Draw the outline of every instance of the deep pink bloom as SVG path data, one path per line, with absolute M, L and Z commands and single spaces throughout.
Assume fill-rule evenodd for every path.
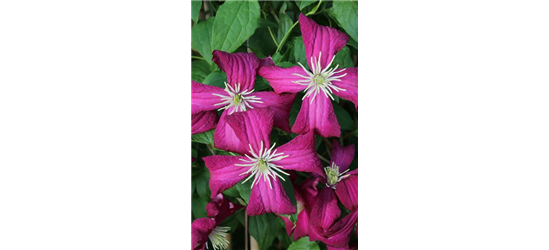
M 217 111 L 203 111 L 205 112 L 200 112 L 196 114 L 192 114 L 192 124 L 191 130 L 192 128 L 191 134 L 193 134 L 202 133 L 213 129 L 217 126 L 218 116 L 216 112 Z
M 357 217 L 351 217 L 340 219 L 341 213 L 338 204 L 338 199 L 348 209 L 353 213 L 358 211 L 358 169 L 349 172 L 348 168 L 354 158 L 355 152 L 354 145 L 349 145 L 342 148 L 336 139 L 332 144 L 331 159 L 332 157 L 331 165 L 324 168 L 324 173 L 320 174 L 313 173 L 318 177 L 307 179 L 295 188 L 298 205 L 298 218 L 295 225 L 287 218 L 282 218 L 285 223 L 288 235 L 293 235 L 293 239 L 296 240 L 301 237 L 309 235 L 311 240 L 320 240 L 334 249 L 349 249 L 347 244 L 349 239 L 350 233 L 357 221 Z M 319 191 L 316 187 L 319 182 L 326 186 Z M 314 215 L 314 220 L 309 218 Z M 300 204 L 303 208 L 299 209 Z
M 275 112 L 275 120 L 274 125 L 290 133 L 289 120 L 289 113 L 296 94 L 283 94 L 279 95 L 274 92 L 266 91 L 254 92 L 255 79 L 258 68 L 262 65 L 273 65 L 272 59 L 268 58 L 260 60 L 254 53 L 228 53 L 215 50 L 213 53 L 213 60 L 227 75 L 227 80 L 225 89 L 192 81 L 192 103 L 191 112 L 193 116 L 193 131 L 194 125 L 199 120 L 204 124 L 208 124 L 209 126 L 201 125 L 209 128 L 217 116 L 202 114 L 205 112 L 215 112 L 215 110 L 223 110 L 214 134 L 214 143 L 215 147 L 223 150 L 237 152 L 242 154 L 248 151 L 248 146 L 241 143 L 230 126 L 226 124 L 226 117 L 231 114 L 238 112 L 244 112 L 256 108 L 272 108 Z M 201 117 L 194 117 L 201 114 Z
M 206 207 L 208 217 L 204 218 L 200 218 L 193 221 L 191 230 L 192 236 L 192 250 L 201 250 L 205 249 L 208 239 L 212 242 L 213 245 L 218 247 L 222 246 L 226 247 L 229 243 L 225 237 L 230 228 L 226 227 L 220 227 L 219 224 L 226 218 L 242 207 L 241 205 L 235 204 L 224 198 L 222 194 L 219 194 L 208 203 Z
M 319 25 L 304 15 L 300 13 L 299 20 L 310 71 L 303 65 L 284 68 L 273 66 L 260 67 L 259 74 L 266 79 L 277 93 L 296 93 L 305 89 L 304 101 L 291 132 L 303 134 L 311 130 L 324 137 L 340 137 L 340 128 L 330 99 L 333 99 L 333 94 L 345 99 L 349 100 L 355 104 L 355 108 L 358 109 L 358 68 L 352 68 L 338 69 L 339 64 L 332 68 L 332 63 L 337 52 L 344 47 L 349 39 L 348 35 L 333 28 Z
M 285 181 L 283 175 L 290 175 L 284 171 L 291 170 L 323 174 L 321 163 L 315 151 L 314 135 L 310 133 L 299 135 L 289 142 L 275 149 L 276 143 L 271 146 L 270 135 L 273 125 L 273 119 L 274 115 L 272 109 L 254 109 L 246 112 L 240 112 L 226 117 L 226 121 L 240 142 L 248 147 L 249 152 L 242 156 L 215 155 L 202 158 L 210 172 L 209 185 L 212 193 L 212 197 L 233 186 L 241 180 L 247 181 L 252 179 L 252 190 L 246 212 L 250 215 L 258 215 L 270 212 L 281 214 L 295 214 L 296 209 L 287 196 L 279 178 Z

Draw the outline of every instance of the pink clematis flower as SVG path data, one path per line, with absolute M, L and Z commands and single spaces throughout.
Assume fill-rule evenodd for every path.
M 250 215 L 258 215 L 270 212 L 281 214 L 292 214 L 296 212 L 296 208 L 290 201 L 283 188 L 281 181 L 285 181 L 283 175 L 290 175 L 284 171 L 292 170 L 323 174 L 321 162 L 316 153 L 314 135 L 310 133 L 299 135 L 289 142 L 275 149 L 276 143 L 271 146 L 270 135 L 273 125 L 273 111 L 269 109 L 254 109 L 249 111 L 236 113 L 226 117 L 226 122 L 232 129 L 239 140 L 249 148 L 249 152 L 241 156 L 216 155 L 204 157 L 205 163 L 210 172 L 209 184 L 213 197 L 233 186 L 241 180 L 245 182 L 252 180 L 252 190 L 246 212 Z
M 290 133 L 289 120 L 289 113 L 296 94 L 283 94 L 279 95 L 274 92 L 266 91 L 254 92 L 255 79 L 258 68 L 262 66 L 274 65 L 270 58 L 260 60 L 252 53 L 228 53 L 215 50 L 213 53 L 213 60 L 227 75 L 227 81 L 224 89 L 219 87 L 207 85 L 192 81 L 192 100 L 191 113 L 193 116 L 193 124 L 199 124 L 198 120 L 203 124 L 208 124 L 200 126 L 211 128 L 217 117 L 214 110 L 223 110 L 214 134 L 214 143 L 215 147 L 223 150 L 237 152 L 243 154 L 248 151 L 248 145 L 242 144 L 231 127 L 226 124 L 226 117 L 234 113 L 245 112 L 257 108 L 272 108 L 275 112 L 275 120 L 274 125 Z
M 332 157 L 331 165 L 324 168 L 324 172 L 320 175 L 313 173 L 317 177 L 307 179 L 295 188 L 298 205 L 298 218 L 295 225 L 287 218 L 282 217 L 285 223 L 288 235 L 293 235 L 293 240 L 309 235 L 311 241 L 316 240 L 320 240 L 334 249 L 349 249 L 347 245 L 350 233 L 356 223 L 356 217 L 350 217 L 338 220 L 341 214 L 341 210 L 339 209 L 338 200 L 348 209 L 353 212 L 358 210 L 358 169 L 349 172 L 348 168 L 354 158 L 355 152 L 354 144 L 343 147 L 335 139 L 332 144 L 331 159 Z M 325 188 L 318 190 L 317 185 L 319 182 L 324 184 Z M 310 219 L 311 215 L 315 216 L 314 220 Z
M 208 203 L 206 207 L 208 218 L 200 218 L 193 221 L 191 230 L 192 236 L 192 250 L 202 250 L 206 248 L 208 239 L 211 241 L 214 249 L 224 249 L 229 245 L 229 241 L 226 238 L 227 233 L 230 229 L 230 227 L 224 227 L 218 226 L 222 221 L 242 207 L 241 205 L 235 204 L 224 198 L 222 194 L 219 194 Z
M 340 137 L 340 128 L 331 101 L 334 94 L 342 98 L 349 100 L 355 104 L 355 108 L 358 109 L 358 67 L 338 69 L 339 65 L 332 66 L 336 53 L 345 46 L 349 39 L 348 35 L 333 28 L 319 25 L 301 13 L 299 20 L 309 66 L 309 70 L 303 65 L 286 68 L 274 66 L 260 67 L 259 74 L 266 79 L 277 93 L 296 93 L 304 90 L 303 103 L 292 129 L 293 133 L 302 134 L 312 130 L 324 137 Z
M 191 134 L 193 134 L 202 133 L 213 129 L 217 126 L 218 116 L 216 112 L 214 111 L 206 111 L 204 112 L 200 112 L 196 114 L 192 114 L 191 127 Z M 193 80 L 193 84 L 195 83 Z

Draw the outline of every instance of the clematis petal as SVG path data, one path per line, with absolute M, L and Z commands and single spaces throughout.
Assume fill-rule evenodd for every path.
M 272 56 L 268 56 L 268 57 L 260 59 L 260 67 L 273 66 L 275 66 L 275 64 L 271 57 Z
M 343 205 L 348 209 L 352 211 L 358 209 L 358 175 L 353 174 L 345 178 L 338 183 L 335 191 L 337 196 Z
M 338 122 L 330 99 L 319 93 L 311 102 L 310 96 L 304 99 L 302 105 L 295 122 L 292 128 L 292 132 L 299 134 L 303 134 L 313 130 L 315 134 L 321 135 L 323 137 L 340 137 L 340 126 Z
M 235 212 L 239 209 L 243 207 L 242 205 L 233 203 L 229 200 L 224 198 L 222 193 L 220 193 L 209 202 L 206 207 L 207 216 L 215 219 L 218 224 L 222 222 L 226 218 Z
M 323 229 L 327 229 L 331 227 L 341 214 L 336 196 L 334 192 L 331 188 L 323 188 L 319 193 L 317 197 L 316 201 L 311 210 L 311 214 L 315 215 L 315 220 L 311 220 L 311 225 L 316 225 Z
M 224 106 L 220 105 L 215 106 L 215 104 L 222 103 L 223 101 L 220 96 L 213 95 L 216 94 L 225 96 L 229 96 L 224 90 L 224 89 L 219 87 L 207 85 L 194 81 L 192 81 L 191 90 L 191 114 L 196 114 L 205 111 L 216 110 Z
M 206 111 L 204 112 L 200 112 L 196 114 L 191 115 L 192 117 L 191 121 L 192 119 L 191 134 L 193 134 L 202 133 L 213 129 L 216 127 L 218 119 L 218 114 L 214 111 Z
M 191 227 L 191 231 L 192 237 L 191 241 L 193 250 L 201 250 L 205 249 L 205 246 L 208 240 L 208 236 L 213 230 L 216 226 L 215 220 L 208 218 L 200 218 L 193 221 Z
M 294 241 L 302 237 L 308 236 L 309 232 L 309 214 L 310 213 L 305 210 L 304 210 L 297 214 L 299 215 L 297 216 L 296 226 L 293 233 L 293 239 Z
M 287 143 L 277 148 L 277 152 L 289 156 L 277 161 L 276 160 L 276 164 L 286 170 L 295 170 L 297 171 L 315 173 L 324 176 L 325 174 L 322 165 L 318 156 L 315 149 L 315 143 L 314 134 L 311 132 L 301 135 L 299 135 Z
M 333 140 L 332 144 L 331 157 L 331 162 L 333 162 L 339 167 L 339 171 L 340 173 L 346 170 L 349 166 L 353 160 L 355 155 L 355 146 L 353 145 L 348 145 L 344 147 L 340 146 L 338 140 Z
M 335 247 L 327 246 L 327 250 L 353 250 L 357 248 L 355 247 L 351 247 L 348 245 L 346 245 L 342 247 Z
M 226 72 L 227 78 L 227 83 L 235 88 L 237 83 L 241 84 L 240 90 L 249 90 L 253 89 L 255 81 L 255 77 L 258 69 L 260 65 L 260 61 L 255 54 L 251 53 L 228 53 L 214 49 L 213 53 L 213 61 L 219 66 L 222 71 Z
M 240 181 L 248 176 L 248 174 L 240 175 L 248 169 L 246 169 L 240 166 L 235 166 L 235 164 L 240 164 L 243 162 L 239 159 L 246 159 L 245 157 L 241 156 L 213 155 L 211 156 L 203 157 L 204 162 L 210 173 L 210 177 L 209 184 L 211 192 L 211 198 L 215 197 L 220 193 L 228 189 L 233 186 Z
M 279 214 L 292 214 L 296 213 L 296 208 L 291 202 L 282 186 L 282 184 L 278 178 L 276 179 L 271 178 L 270 182 L 272 186 L 272 190 L 268 181 L 261 179 L 253 186 L 248 205 L 246 209 L 246 213 L 251 216 L 259 215 L 271 212 Z
M 327 230 L 324 229 L 316 225 L 311 224 L 310 228 L 310 232 L 309 236 L 311 241 L 319 240 L 329 246 L 334 247 L 343 247 L 347 245 L 350 239 L 351 232 L 357 223 L 358 221 L 358 212 L 359 211 L 355 210 L 336 222 Z
M 295 98 L 296 94 L 288 93 L 280 94 L 280 95 L 273 92 L 261 91 L 263 92 L 255 92 L 254 95 L 261 99 L 262 103 L 251 103 L 252 107 L 257 108 L 271 108 L 274 113 L 274 125 L 287 132 L 290 133 L 289 118 L 289 114 Z
M 315 67 L 309 63 L 312 56 L 313 57 L 318 58 L 321 51 L 321 68 L 324 69 L 328 64 L 336 53 L 344 47 L 349 39 L 348 35 L 333 28 L 319 25 L 309 18 L 302 14 L 299 15 L 299 21 L 305 47 L 307 59 L 310 67 Z
M 293 74 L 300 74 L 298 75 L 308 76 L 308 73 L 303 70 L 300 66 L 295 66 L 287 68 L 283 68 L 276 66 L 268 66 L 264 67 L 261 67 L 258 72 L 260 76 L 266 79 L 277 94 L 286 93 L 296 93 L 301 91 L 305 89 L 308 85 L 303 85 L 293 82 L 304 80 L 304 78 Z
M 333 91 L 334 94 L 342 98 L 349 100 L 355 104 L 355 109 L 358 110 L 358 68 L 354 67 L 355 68 L 346 68 L 343 72 L 337 73 L 333 76 L 339 76 L 345 74 L 347 74 L 340 78 L 339 77 L 340 81 L 332 81 L 331 83 L 337 87 L 344 89 L 346 91 Z
M 320 178 L 309 178 L 305 180 L 297 187 L 296 191 L 299 192 L 299 197 L 301 197 L 304 202 L 305 206 L 305 208 L 309 211 L 310 211 L 316 200 L 316 196 L 318 195 L 318 191 L 317 186 L 320 180 Z M 297 195 L 296 198 L 297 200 Z
M 222 114 L 219 120 L 218 124 L 214 133 L 214 144 L 215 148 L 221 149 L 226 151 L 233 152 L 241 154 L 246 154 L 249 150 L 247 143 L 246 145 L 239 139 L 234 130 L 231 126 L 227 123 L 226 118 L 228 116 L 228 112 L 226 109 Z
M 260 108 L 236 113 L 225 117 L 226 121 L 233 129 L 239 141 L 249 149 L 250 144 L 255 153 L 261 151 L 261 145 L 263 145 L 263 149 L 270 147 L 270 136 L 273 125 L 273 111 L 266 108 Z

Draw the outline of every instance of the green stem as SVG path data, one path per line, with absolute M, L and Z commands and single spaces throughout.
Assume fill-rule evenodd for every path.
M 287 32 L 282 39 L 275 52 L 275 54 L 279 52 L 281 48 L 287 39 L 292 30 L 299 22 L 300 21 L 296 21 L 290 28 Z
M 196 56 L 191 56 L 192 60 L 193 59 L 206 60 L 204 58 Z

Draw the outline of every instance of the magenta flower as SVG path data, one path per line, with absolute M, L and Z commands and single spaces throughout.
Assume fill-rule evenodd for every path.
M 304 100 L 296 120 L 291 131 L 298 134 L 303 134 L 311 130 L 324 137 L 340 137 L 340 128 L 330 100 L 334 94 L 342 98 L 349 100 L 355 104 L 355 108 L 358 109 L 358 67 L 338 69 L 339 65 L 332 67 L 336 53 L 345 46 L 349 39 L 348 35 L 333 28 L 319 25 L 301 13 L 299 19 L 304 44 L 309 65 L 309 69 L 302 65 L 288 68 L 282 68 L 274 66 L 261 67 L 258 74 L 266 79 L 277 93 L 295 93 L 305 90 Z
M 274 92 L 264 91 L 258 92 L 254 92 L 255 79 L 258 68 L 262 65 L 273 65 L 271 58 L 259 60 L 253 53 L 233 53 L 231 54 L 215 50 L 213 53 L 213 60 L 227 75 L 227 81 L 225 84 L 225 89 L 219 87 L 207 85 L 192 81 L 192 103 L 191 112 L 193 116 L 193 124 L 208 124 L 206 125 L 195 125 L 210 128 L 217 118 L 217 115 L 211 115 L 217 110 L 223 110 L 214 134 L 214 143 L 215 147 L 223 150 L 237 152 L 243 154 L 248 151 L 248 145 L 244 145 L 236 136 L 231 127 L 226 124 L 226 116 L 239 112 L 245 112 L 255 108 L 272 108 L 275 112 L 275 120 L 274 125 L 290 133 L 289 120 L 289 113 L 296 94 L 283 94 L 279 95 Z M 211 112 L 206 114 L 203 112 Z
M 284 175 L 290 175 L 285 171 L 292 170 L 323 174 L 321 163 L 316 153 L 313 133 L 299 135 L 287 143 L 277 148 L 276 143 L 271 146 L 270 135 L 273 125 L 273 111 L 269 109 L 255 109 L 245 112 L 235 113 L 225 118 L 227 123 L 240 141 L 249 148 L 248 152 L 242 156 L 215 155 L 202 158 L 210 172 L 209 186 L 213 197 L 244 179 L 243 183 L 252 180 L 252 190 L 246 212 L 250 215 L 258 215 L 270 212 L 281 214 L 292 214 L 296 212 L 296 208 L 290 201 L 284 190 L 280 180 L 285 181 Z
M 200 112 L 196 114 L 192 114 L 191 134 L 203 133 L 204 132 L 214 129 L 217 125 L 218 117 L 217 113 L 214 111 L 207 111 L 203 112 Z M 200 84 L 197 82 L 192 82 L 194 85 L 195 83 Z
M 192 222 L 192 250 L 203 250 L 207 245 L 208 238 L 211 242 L 214 249 L 224 249 L 229 245 L 229 241 L 226 238 L 227 233 L 230 229 L 230 227 L 220 227 L 219 224 L 226 218 L 242 207 L 241 205 L 235 204 L 224 198 L 222 194 L 219 194 L 208 203 L 206 207 L 208 218 L 199 218 Z
M 315 198 L 318 193 L 318 191 L 316 187 L 319 181 L 319 178 L 310 178 L 305 180 L 299 185 L 295 186 L 294 190 L 297 203 L 297 220 L 295 224 L 288 218 L 283 216 L 279 216 L 284 222 L 286 231 L 289 236 L 292 236 L 294 241 L 298 240 L 299 238 L 304 237 L 309 235 L 309 216 L 311 212 L 312 205 L 314 204 Z

